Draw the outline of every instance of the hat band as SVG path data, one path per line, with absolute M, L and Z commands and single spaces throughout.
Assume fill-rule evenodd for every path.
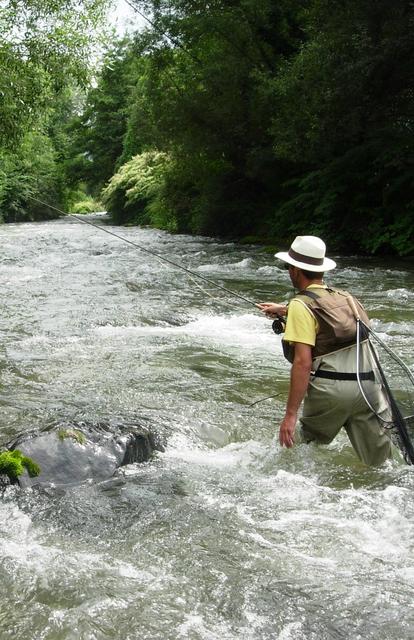
M 289 255 L 292 259 L 309 264 L 310 265 L 317 266 L 321 266 L 324 262 L 324 258 L 314 258 L 297 252 L 290 248 L 288 252 Z

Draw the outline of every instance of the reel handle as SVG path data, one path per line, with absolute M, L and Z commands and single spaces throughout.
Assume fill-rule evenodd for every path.
M 347 301 L 349 305 L 356 320 L 358 321 L 360 320 L 360 316 L 356 305 L 354 300 L 352 296 L 348 296 L 347 299 Z

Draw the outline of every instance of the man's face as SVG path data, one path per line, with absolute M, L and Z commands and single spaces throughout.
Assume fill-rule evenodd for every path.
M 289 265 L 289 274 L 292 284 L 294 288 L 299 288 L 298 281 L 298 276 L 299 270 L 298 268 L 291 265 Z

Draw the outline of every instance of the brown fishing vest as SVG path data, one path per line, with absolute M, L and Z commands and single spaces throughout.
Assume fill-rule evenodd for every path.
M 358 310 L 361 320 L 369 326 L 369 319 L 361 303 L 348 292 L 329 288 L 318 288 L 317 292 L 313 289 L 308 289 L 300 292 L 294 299 L 303 301 L 317 319 L 319 330 L 316 337 L 316 343 L 312 350 L 313 359 L 352 345 L 356 343 L 356 319 L 346 298 L 352 297 Z M 294 345 L 282 340 L 283 352 L 288 361 L 293 362 L 294 352 Z

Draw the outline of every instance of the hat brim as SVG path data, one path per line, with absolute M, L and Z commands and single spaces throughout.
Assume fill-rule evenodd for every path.
M 308 271 L 315 272 L 320 272 L 322 273 L 333 269 L 337 266 L 335 261 L 331 259 L 325 257 L 322 265 L 312 265 L 308 263 L 301 262 L 294 259 L 290 256 L 288 252 L 279 252 L 275 254 L 275 257 L 291 265 Z

